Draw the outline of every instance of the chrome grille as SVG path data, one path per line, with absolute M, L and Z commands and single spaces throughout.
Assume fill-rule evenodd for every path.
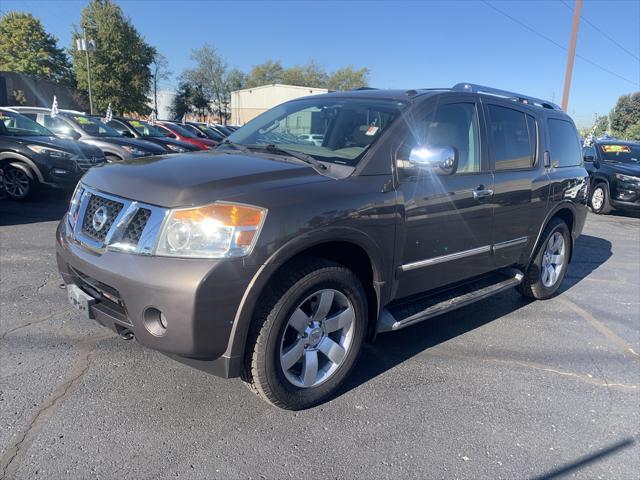
M 143 231 L 151 215 L 151 210 L 144 208 L 139 208 L 128 225 L 122 238 L 122 242 L 129 244 L 136 245 L 140 239 Z
M 83 233 L 100 242 L 104 242 L 105 238 L 116 218 L 124 206 L 123 204 L 97 195 L 91 195 L 83 218 L 82 227 Z M 96 213 L 99 209 L 103 213 L 106 209 L 106 220 L 103 222 L 96 222 Z

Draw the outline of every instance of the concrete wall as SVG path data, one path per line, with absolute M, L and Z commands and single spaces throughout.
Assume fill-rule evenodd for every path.
M 327 93 L 328 89 L 294 86 L 290 85 L 274 84 L 231 92 L 231 124 L 242 125 L 267 110 L 287 101 L 306 96 Z

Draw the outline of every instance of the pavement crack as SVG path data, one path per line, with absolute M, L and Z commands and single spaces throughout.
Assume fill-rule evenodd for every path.
M 9 445 L 0 459 L 0 478 L 11 478 L 7 475 L 13 475 L 19 466 L 21 457 L 33 442 L 38 434 L 45 425 L 49 417 L 62 402 L 87 372 L 92 364 L 94 356 L 94 349 L 98 342 L 109 337 L 105 335 L 91 337 L 89 341 L 80 344 L 81 348 L 80 358 L 70 375 L 39 408 L 17 439 Z
M 0 340 L 4 340 L 8 335 L 18 330 L 41 323 L 51 319 L 56 318 L 72 311 L 71 307 L 60 311 L 51 313 L 45 316 L 28 322 L 24 324 L 19 325 L 4 332 L 0 338 Z

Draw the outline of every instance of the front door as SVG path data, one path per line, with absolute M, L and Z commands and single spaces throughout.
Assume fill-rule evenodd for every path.
M 491 269 L 491 250 L 493 215 L 493 175 L 488 166 L 485 147 L 480 141 L 483 124 L 480 119 L 478 103 L 468 97 L 454 98 L 428 106 L 408 122 L 411 132 L 396 154 L 399 200 L 404 206 L 404 229 L 398 237 L 402 246 L 397 267 L 398 280 L 395 298 L 400 298 L 436 288 L 485 273 Z M 418 146 L 437 147 L 453 147 L 457 162 L 455 169 L 447 172 L 414 166 L 407 161 L 411 149 Z

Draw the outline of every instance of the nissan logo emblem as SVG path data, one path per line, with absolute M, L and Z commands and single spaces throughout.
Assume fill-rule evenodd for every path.
M 92 225 L 95 231 L 98 232 L 104 227 L 107 221 L 108 217 L 108 209 L 104 206 L 100 206 L 94 213 L 92 219 Z

